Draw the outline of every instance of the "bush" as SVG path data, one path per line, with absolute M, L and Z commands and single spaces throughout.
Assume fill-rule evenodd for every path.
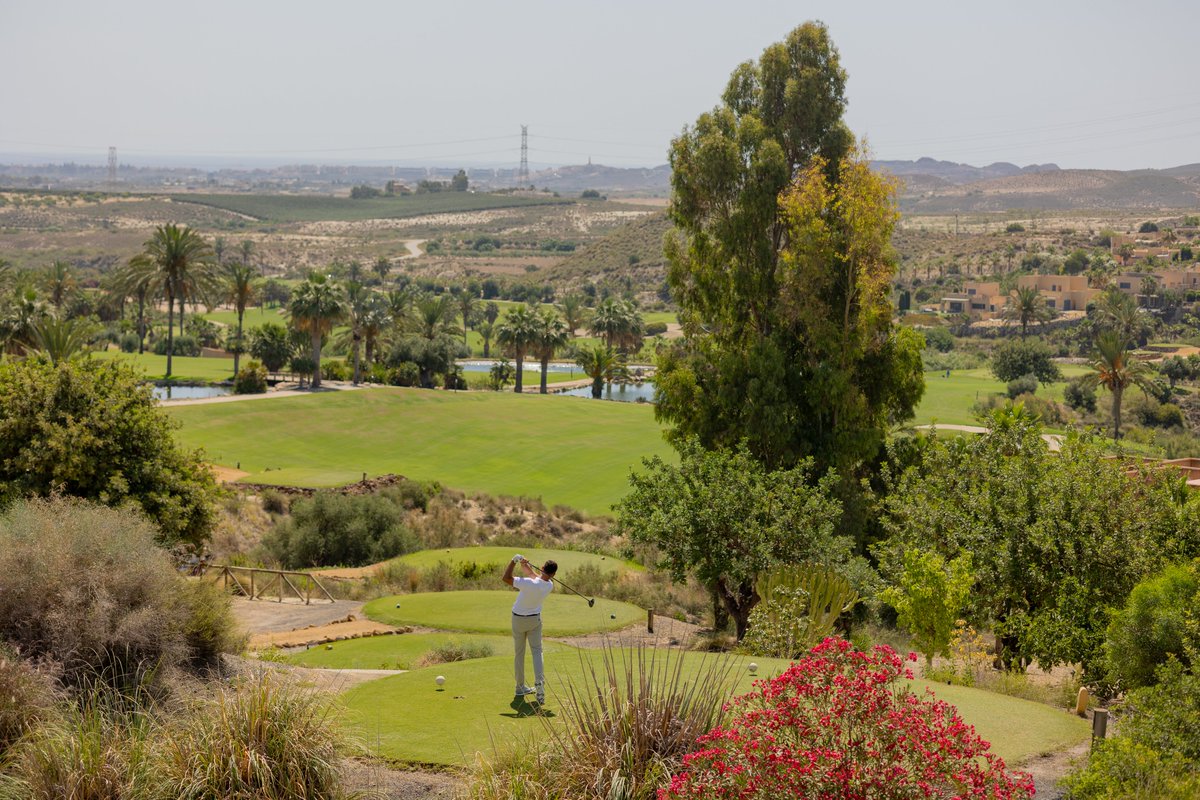
M 133 332 L 128 332 L 121 334 L 118 340 L 118 344 L 121 351 L 125 353 L 134 353 L 138 351 L 140 340 L 137 334 Z
M 404 525 L 404 510 L 391 500 L 379 495 L 344 495 L 328 492 L 319 492 L 311 499 L 299 500 L 293 504 L 290 519 L 283 520 L 263 538 L 263 543 L 272 557 L 289 569 L 325 566 L 361 566 L 385 560 L 421 548 L 417 537 Z
M 1139 226 L 1138 233 L 1145 233 L 1158 232 L 1159 228 L 1157 224 L 1150 221 L 1149 221 L 1143 223 Z
M 260 361 L 250 360 L 237 373 L 234 384 L 234 394 L 257 394 L 266 393 L 268 386 L 267 382 L 268 374 L 267 369 Z
M 653 322 L 645 325 L 644 332 L 646 336 L 653 336 L 665 334 L 668 328 L 668 324 L 665 322 Z
M 0 755 L 6 753 L 12 746 L 51 716 L 55 692 L 53 681 L 45 671 L 38 670 L 0 647 Z
M 523 744 L 499 753 L 491 763 L 478 761 L 465 795 L 472 800 L 508 800 L 519 786 L 523 797 L 569 797 L 578 800 L 651 800 L 702 733 L 723 722 L 723 705 L 731 679 L 732 659 L 706 658 L 693 678 L 684 679 L 679 652 L 642 647 L 625 651 L 605 647 L 603 669 L 584 671 L 584 680 L 565 696 L 556 720 L 544 719 L 544 743 L 532 748 Z
M 1097 400 L 1095 389 L 1088 384 L 1083 377 L 1071 379 L 1064 388 L 1064 399 L 1067 405 L 1078 411 L 1085 411 L 1089 413 L 1095 413 L 1097 406 Z
M 277 491 L 268 489 L 263 491 L 260 495 L 261 502 L 264 510 L 272 514 L 281 515 L 287 513 L 289 509 L 289 504 L 286 496 Z
M 1058 368 L 1051 359 L 1053 354 L 1047 345 L 1038 339 L 1010 339 L 996 347 L 992 355 L 992 372 L 998 380 L 1007 382 L 1032 374 L 1042 383 L 1047 384 L 1058 380 L 1062 377 Z
M 388 383 L 393 386 L 410 387 L 416 386 L 420 384 L 420 368 L 415 362 L 406 361 L 401 363 L 391 370 L 388 375 Z
M 953 335 L 947 328 L 941 327 L 922 329 L 927 347 L 942 353 L 946 353 L 954 349 L 955 343 L 955 339 Z
M 269 322 L 251 330 L 249 352 L 254 358 L 262 362 L 269 372 L 280 372 L 294 353 L 294 349 L 288 330 L 281 324 Z
M 1193 798 L 1200 795 L 1200 738 L 1195 735 L 1200 726 L 1200 676 L 1188 673 L 1178 662 L 1172 661 L 1159 668 L 1156 685 L 1130 691 L 1127 701 L 1127 714 L 1123 716 L 1116 736 L 1099 743 L 1091 758 L 1083 769 L 1067 777 L 1064 782 L 1070 796 L 1076 800 L 1106 800 L 1144 798 Z
M 1025 394 L 1035 394 L 1039 384 L 1035 375 L 1028 374 L 1007 382 L 1006 392 L 1009 399 L 1015 399 L 1019 396 Z
M 198 341 L 194 337 L 187 335 L 178 335 L 174 337 L 170 344 L 173 356 L 199 357 L 201 353 L 201 347 Z M 153 352 L 158 355 L 166 355 L 168 348 L 168 339 L 164 336 L 157 339 L 154 345 Z
M 340 381 L 346 381 L 351 379 L 352 375 L 352 370 L 344 361 L 330 360 L 324 360 L 321 365 L 321 377 L 323 380 Z
M 257 679 L 239 681 L 168 729 L 156 761 L 159 782 L 167 796 L 194 798 L 254 798 L 262 800 L 303 797 L 312 800 L 344 797 L 339 766 L 337 728 L 329 709 L 318 694 L 288 685 L 278 678 L 266 675 Z
M 119 686 L 138 685 L 176 667 L 208 660 L 232 643 L 234 626 L 227 598 L 208 588 L 190 589 L 177 574 L 166 552 L 155 545 L 155 528 L 132 511 L 112 509 L 73 499 L 19 501 L 0 518 L 0 638 L 19 648 L 24 656 L 60 664 L 67 684 L 78 685 L 98 680 Z
M 1154 684 L 1156 670 L 1172 657 L 1186 665 L 1190 664 L 1190 652 L 1200 648 L 1200 631 L 1189 629 L 1190 616 L 1195 608 L 1200 607 L 1200 562 L 1189 565 L 1172 565 L 1153 577 L 1136 585 L 1131 593 L 1124 609 L 1113 618 L 1108 628 L 1105 652 L 1114 677 L 1125 688 L 1136 688 Z
M 1025 227 L 1021 223 L 1013 222 L 1006 225 L 1005 231 L 1009 233 L 1020 233 L 1025 231 Z
M 141 373 L 126 363 L 93 359 L 65 361 L 55 366 L 32 359 L 12 364 L 0 364 L 0 504 L 18 497 L 57 494 L 93 499 L 112 506 L 137 505 L 158 525 L 164 539 L 183 538 L 197 542 L 208 535 L 215 518 L 213 500 L 216 490 L 213 475 L 198 453 L 185 451 L 176 444 L 173 433 L 178 424 L 159 408 Z
M 493 656 L 494 652 L 492 646 L 485 642 L 468 642 L 464 643 L 452 640 L 425 653 L 412 665 L 413 669 L 445 663 L 450 663 Z
M 865 797 L 884 799 L 950 795 L 965 798 L 1032 798 L 1035 787 L 1027 774 L 1007 772 L 1003 761 L 989 751 L 989 746 L 944 702 L 914 695 L 903 680 L 907 672 L 892 649 L 878 646 L 870 653 L 858 652 L 845 640 L 828 639 L 776 678 L 756 683 L 756 690 L 731 702 L 731 711 L 737 714 L 727 728 L 717 728 L 699 739 L 701 748 L 685 757 L 682 771 L 675 774 L 661 799 L 690 798 Z

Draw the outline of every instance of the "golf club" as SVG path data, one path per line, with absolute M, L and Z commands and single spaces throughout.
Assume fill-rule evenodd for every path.
M 557 577 L 557 576 L 552 579 L 564 588 L 585 599 L 590 607 L 594 607 L 595 602 L 595 598 L 589 598 L 577 590 L 571 587 Z M 528 564 L 533 565 L 528 559 L 522 557 L 522 561 Z

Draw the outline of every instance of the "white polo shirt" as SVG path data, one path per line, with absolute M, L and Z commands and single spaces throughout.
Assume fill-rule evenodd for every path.
M 540 613 L 545 599 L 553 589 L 553 582 L 539 578 L 513 577 L 513 586 L 519 590 L 518 596 L 512 608 L 513 614 L 524 616 L 532 616 Z

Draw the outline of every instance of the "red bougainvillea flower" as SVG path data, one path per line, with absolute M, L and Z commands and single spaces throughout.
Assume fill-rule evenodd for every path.
M 681 772 L 673 776 L 669 788 L 659 790 L 659 800 L 734 798 L 741 800 L 767 800 L 775 798 L 840 798 L 846 800 L 886 800 L 914 798 L 979 798 L 989 800 L 1032 798 L 1035 786 L 1028 774 L 1007 771 L 1004 763 L 949 704 L 935 699 L 931 693 L 916 696 L 900 678 L 912 676 L 893 649 L 881 646 L 868 653 L 857 651 L 845 640 L 830 637 L 776 678 L 755 683 L 755 690 L 732 701 L 734 716 L 727 727 L 716 728 L 699 739 L 699 749 L 685 756 Z

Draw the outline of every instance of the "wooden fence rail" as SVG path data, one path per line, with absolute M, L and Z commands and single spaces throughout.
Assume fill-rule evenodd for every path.
M 201 575 L 213 574 L 221 581 L 223 586 L 251 599 L 263 599 L 269 594 L 281 604 L 285 596 L 303 600 L 306 606 L 312 603 L 315 593 L 317 602 L 336 602 L 332 596 L 312 573 L 213 564 L 204 566 Z

